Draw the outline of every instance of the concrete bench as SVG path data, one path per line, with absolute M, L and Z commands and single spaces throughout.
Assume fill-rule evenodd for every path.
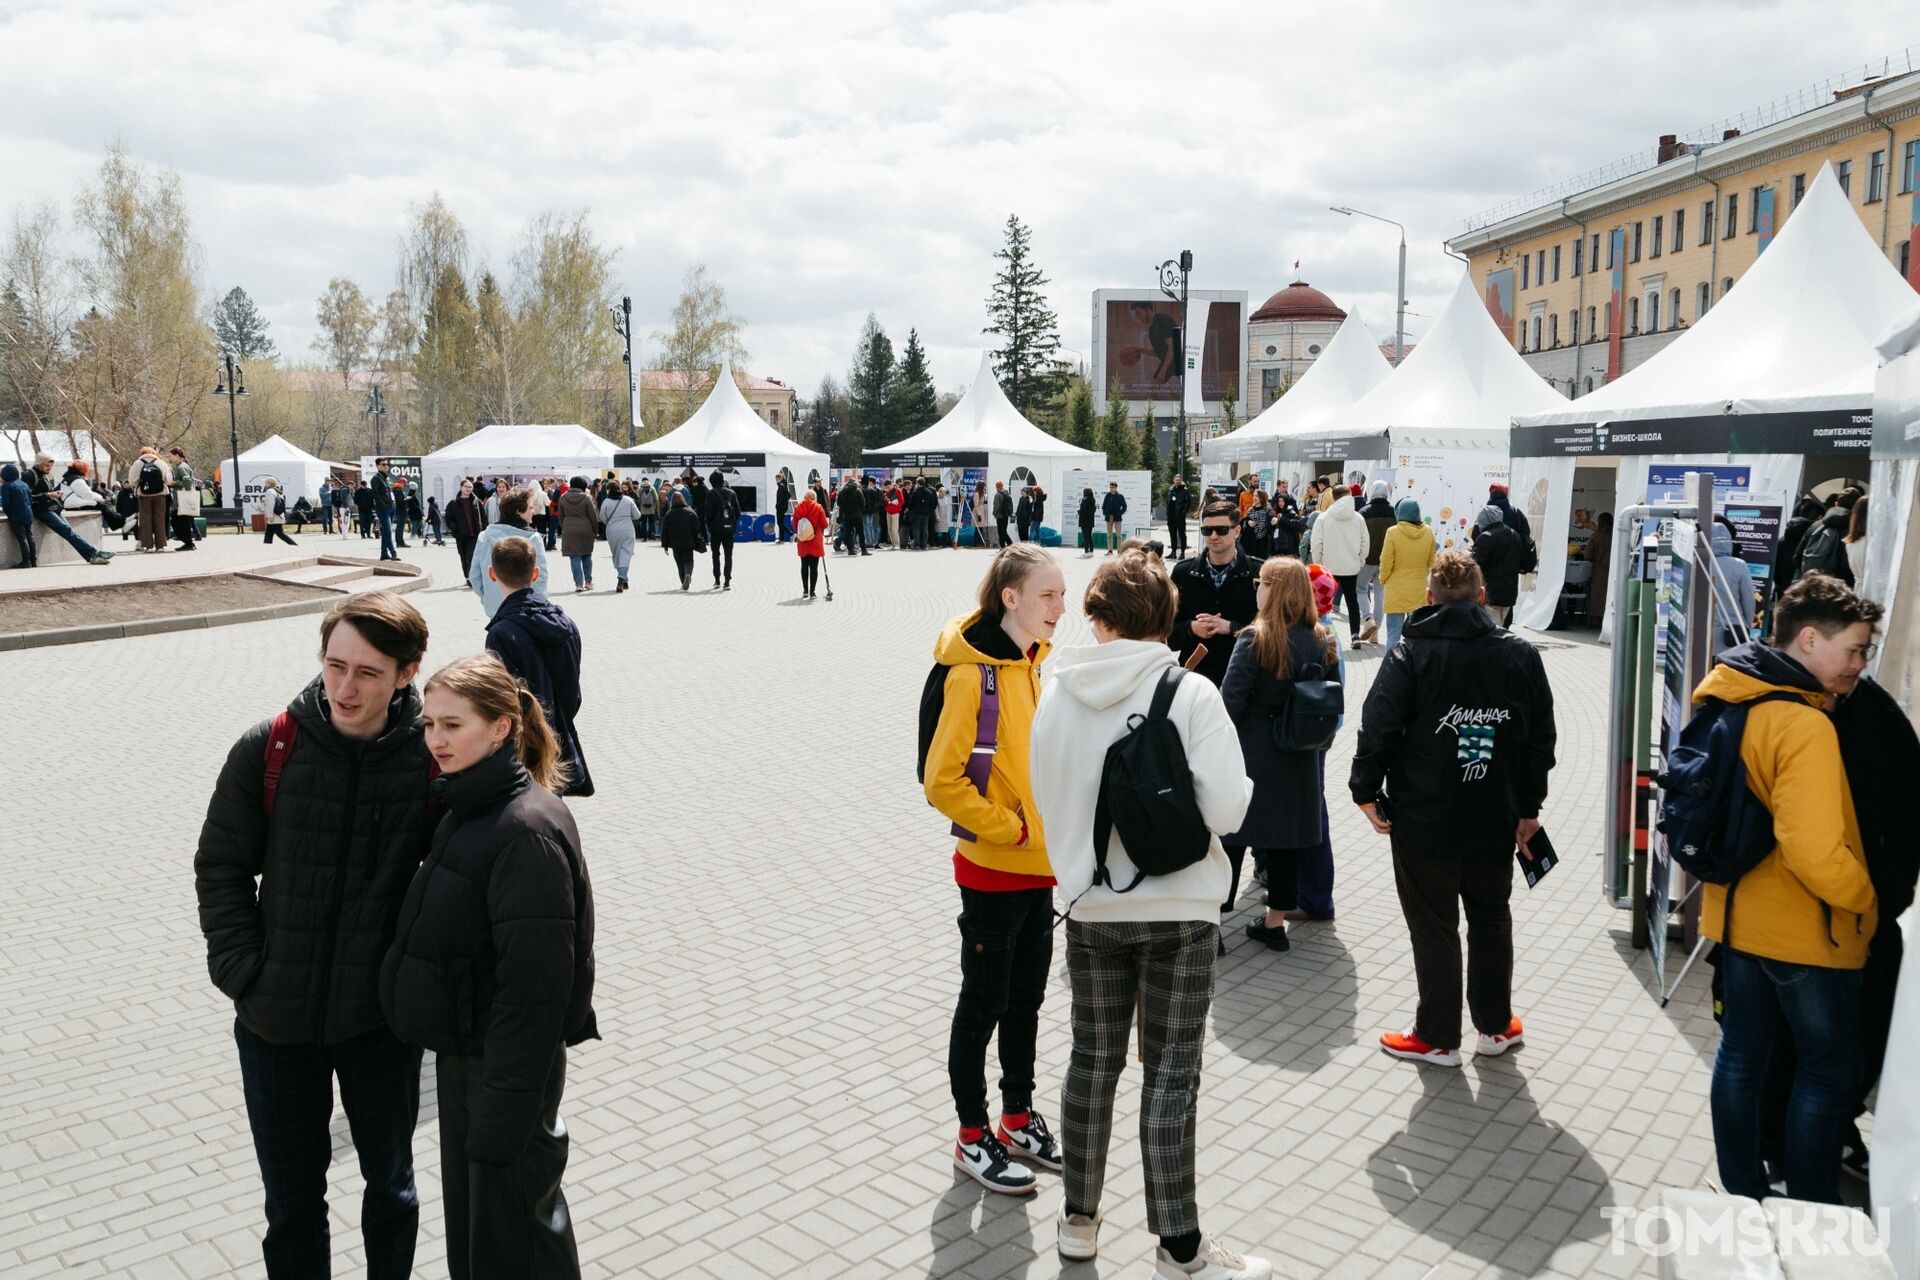
M 1665 1188 L 1660 1193 L 1658 1226 L 1631 1224 L 1625 1233 L 1627 1250 L 1656 1252 L 1661 1280 L 1896 1280 L 1896 1272 L 1871 1218 L 1857 1209 L 1778 1198 L 1758 1202 L 1705 1190 Z
M 33 525 L 38 565 L 80 564 L 81 558 L 67 541 L 50 528 L 36 520 Z M 79 536 L 98 549 L 106 549 L 105 531 L 100 512 L 83 510 L 62 511 L 67 521 Z M 5 517 L 0 515 L 0 569 L 10 569 L 20 565 L 21 558 L 17 539 Z

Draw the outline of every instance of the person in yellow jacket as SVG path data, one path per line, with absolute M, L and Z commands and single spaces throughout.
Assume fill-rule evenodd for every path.
M 1386 617 L 1386 646 L 1390 649 L 1397 643 L 1408 615 L 1426 604 L 1427 579 L 1435 556 L 1435 539 L 1432 529 L 1423 523 L 1419 502 L 1408 496 L 1395 505 L 1396 523 L 1386 531 L 1379 558 L 1379 573 Z
M 1700 916 L 1703 933 L 1721 943 L 1718 962 L 1724 989 L 1722 1039 L 1712 1074 L 1711 1109 L 1719 1171 L 1725 1192 L 1760 1199 L 1772 1194 L 1761 1157 L 1769 1069 L 1777 1044 L 1791 1043 L 1795 1061 L 1784 1139 L 1783 1168 L 1789 1196 L 1809 1201 L 1838 1204 L 1842 1146 L 1854 1118 L 1861 1064 L 1862 970 L 1877 923 L 1877 905 L 1835 728 L 1827 715 L 1835 697 L 1851 689 L 1870 656 L 1881 606 L 1858 597 L 1836 578 L 1811 574 L 1786 591 L 1776 608 L 1773 642 L 1751 642 L 1723 652 L 1692 698 L 1739 704 L 1781 691 L 1797 698 L 1759 703 L 1748 710 L 1741 749 L 1748 787 L 1772 815 L 1775 848 L 1732 886 L 1704 885 Z
M 978 610 L 947 625 L 935 646 L 935 662 L 945 669 L 942 704 L 924 764 L 924 795 L 954 825 L 954 876 L 961 896 L 962 976 L 950 1034 L 948 1069 L 960 1129 L 952 1154 L 955 1166 L 993 1192 L 1025 1196 L 1038 1188 L 1030 1164 L 1057 1171 L 1063 1166 L 1059 1145 L 1033 1105 L 1038 1020 L 1052 959 L 1052 874 L 1031 786 L 1028 736 L 1040 693 L 1039 669 L 1065 606 L 1065 578 L 1051 555 L 1032 542 L 999 550 L 981 585 Z M 998 1028 L 1002 1114 L 997 1128 L 989 1128 L 984 1055 Z M 982 704 L 990 692 L 998 715 L 982 717 Z M 991 743 L 981 742 L 991 719 Z

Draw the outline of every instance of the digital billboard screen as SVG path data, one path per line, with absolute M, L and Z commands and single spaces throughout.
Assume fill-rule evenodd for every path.
M 1167 300 L 1109 300 L 1106 304 L 1104 381 L 1099 394 L 1117 383 L 1125 400 L 1178 402 L 1181 392 L 1180 304 Z M 1243 353 L 1241 349 L 1242 303 L 1216 300 L 1207 309 L 1205 345 L 1201 366 L 1201 387 L 1206 401 L 1221 401 L 1230 389 L 1239 396 Z

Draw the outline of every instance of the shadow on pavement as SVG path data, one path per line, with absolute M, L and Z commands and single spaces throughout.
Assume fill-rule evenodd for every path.
M 986 1274 L 1003 1276 L 1022 1259 L 1035 1259 L 1035 1244 L 1029 1217 L 1029 1197 L 1015 1197 L 991 1193 L 956 1170 L 953 1185 L 934 1206 L 928 1233 L 935 1252 L 927 1273 L 929 1280 L 961 1274 L 989 1253 L 1008 1260 L 1006 1267 L 987 1269 Z M 1047 1258 L 1058 1260 L 1051 1240 L 1047 1241 Z
M 1599 1211 L 1615 1202 L 1607 1172 L 1573 1135 L 1540 1115 L 1517 1057 L 1526 1051 L 1523 1045 L 1509 1058 L 1473 1059 L 1462 1069 L 1415 1066 L 1423 1093 L 1403 1128 L 1368 1156 L 1367 1169 L 1377 1200 L 1400 1222 L 1458 1253 L 1498 1266 L 1502 1275 L 1524 1277 L 1538 1274 L 1555 1249 L 1572 1242 L 1605 1239 L 1611 1230 Z
M 1307 1075 L 1330 1062 L 1337 1052 L 1354 1044 L 1359 990 L 1357 965 L 1339 936 L 1337 922 L 1303 924 L 1292 931 L 1290 951 L 1274 953 L 1237 932 L 1247 917 L 1234 917 L 1227 953 L 1219 962 L 1212 1013 L 1214 1035 L 1232 1054 Z

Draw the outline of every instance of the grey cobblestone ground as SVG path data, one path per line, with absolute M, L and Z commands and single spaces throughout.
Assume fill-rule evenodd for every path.
M 574 1054 L 566 1113 L 575 1143 L 568 1183 L 590 1276 L 1142 1276 L 1151 1270 L 1136 1139 L 1138 1075 L 1123 1080 L 1100 1262 L 1064 1268 L 1054 1251 L 1055 1179 L 1029 1202 L 987 1201 L 946 1160 L 953 1124 L 942 1062 L 957 971 L 948 843 L 912 781 L 913 710 L 935 627 L 962 608 L 985 561 L 976 552 L 892 553 L 829 565 L 838 599 L 802 605 L 786 551 L 742 546 L 735 592 L 680 594 L 661 555 L 642 553 L 635 594 L 560 597 L 586 631 L 584 740 L 601 794 L 575 803 L 598 895 L 601 1041 Z M 1641 1274 L 1645 1259 L 1611 1254 L 1603 1206 L 1649 1204 L 1659 1184 L 1698 1186 L 1711 1161 L 1706 1072 L 1715 1039 L 1701 974 L 1663 1011 L 1597 886 L 1605 653 L 1573 644 L 1544 654 L 1560 706 L 1562 758 L 1547 816 L 1567 863 L 1537 891 L 1516 887 L 1517 999 L 1529 1042 L 1510 1056 L 1447 1072 L 1385 1059 L 1374 1037 L 1410 1020 L 1413 980 L 1385 848 L 1333 787 L 1338 922 L 1304 928 L 1283 958 L 1234 939 L 1219 972 L 1199 1121 L 1202 1224 L 1297 1276 L 1448 1278 Z M 206 982 L 189 866 L 207 789 L 232 738 L 283 703 L 315 670 L 314 618 L 0 655 L 8 829 L 0 848 L 0 1118 L 0 1275 L 161 1276 L 257 1274 L 260 1207 L 226 1004 Z M 412 596 L 434 628 L 429 668 L 480 646 L 481 613 L 465 592 L 444 585 Z M 431 1072 L 416 1149 L 424 1204 L 420 1274 L 444 1274 Z M 338 1272 L 358 1270 L 358 1175 L 339 1115 L 332 1194 Z M 1067 1050 L 1066 991 L 1059 972 L 1042 1021 L 1042 1106 L 1054 1111 Z M 422 556 L 440 584 L 458 579 L 451 548 Z M 1351 728 L 1334 749 L 1329 778 L 1345 778 Z M 1062 556 L 1076 598 L 1092 562 Z M 1372 678 L 1371 658 L 1353 664 L 1356 693 Z M 1088 638 L 1075 614 L 1061 638 Z

